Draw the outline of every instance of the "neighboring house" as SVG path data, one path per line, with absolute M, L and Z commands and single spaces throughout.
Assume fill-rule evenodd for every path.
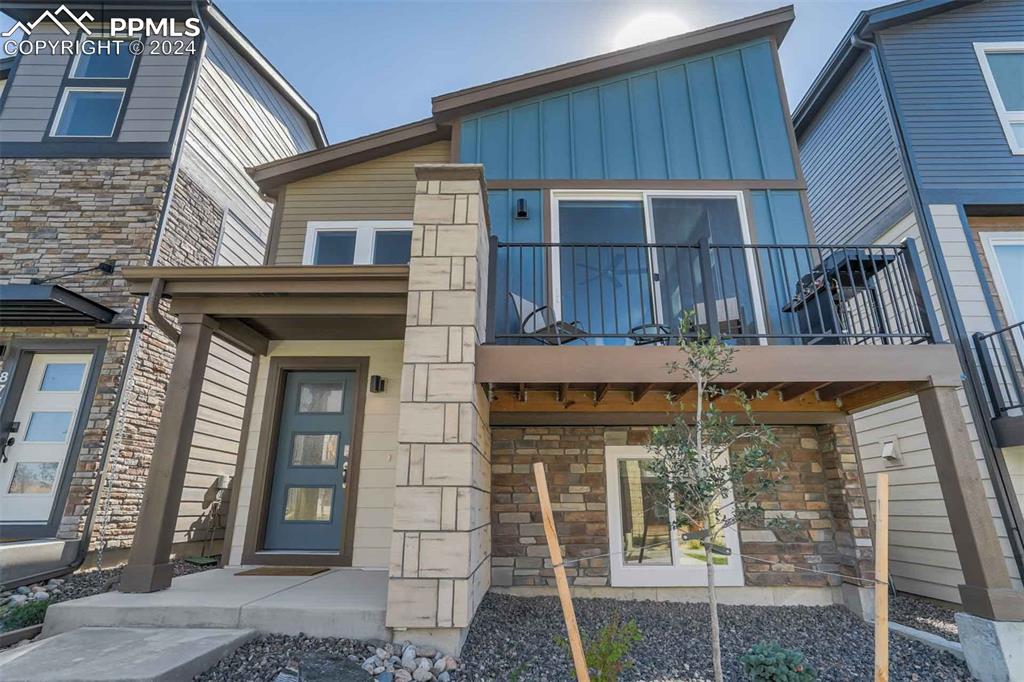
M 27 54 L 0 64 L 0 199 L 0 443 L 0 573 L 5 584 L 25 581 L 80 565 L 88 552 L 106 549 L 108 567 L 122 557 L 134 536 L 174 348 L 145 311 L 145 301 L 128 293 L 122 269 L 147 265 L 255 265 L 263 263 L 272 211 L 244 168 L 326 145 L 316 113 L 213 4 L 165 2 L 155 16 L 183 21 L 198 6 L 204 30 L 178 54 L 114 52 L 89 54 Z M 203 379 L 202 402 L 172 540 L 175 553 L 217 553 L 223 532 L 227 491 L 241 439 L 251 357 L 219 339 Z M 46 20 L 33 29 L 31 38 L 103 43 L 102 25 L 88 23 L 69 37 Z M 2 10 L 15 19 L 30 23 L 42 10 L 38 3 L 11 1 Z M 152 3 L 118 4 L 116 16 L 152 15 Z M 72 12 L 96 10 L 95 3 L 66 3 Z
M 654 504 L 645 446 L 652 428 L 674 417 L 670 394 L 692 405 L 692 384 L 669 372 L 683 315 L 736 345 L 736 368 L 727 385 L 767 394 L 754 402 L 755 415 L 776 429 L 785 487 L 763 500 L 769 516 L 793 519 L 792 534 L 746 526 L 717 539 L 733 551 L 718 568 L 721 599 L 735 603 L 846 603 L 863 613 L 860 581 L 872 575 L 869 510 L 849 414 L 916 393 L 926 407 L 926 429 L 946 467 L 946 503 L 972 514 L 959 539 L 978 550 L 966 574 L 970 614 L 999 620 L 1015 602 L 979 484 L 969 474 L 969 442 L 955 393 L 961 384 L 954 346 L 935 342 L 938 328 L 914 244 L 843 250 L 814 247 L 807 198 L 776 51 L 795 15 L 786 9 L 436 97 L 430 119 L 252 168 L 259 189 L 276 200 L 267 267 L 142 267 L 125 272 L 132 293 L 162 296 L 170 304 L 165 322 L 177 349 L 141 519 L 119 590 L 154 594 L 107 594 L 54 606 L 47 614 L 47 633 L 86 624 L 176 622 L 196 594 L 212 597 L 190 613 L 195 621 L 314 635 L 391 636 L 459 650 L 480 600 L 489 589 L 528 595 L 551 591 L 553 577 L 530 463 L 544 462 L 574 595 L 703 600 L 706 574 L 704 550 L 672 530 L 669 515 Z M 201 399 L 196 388 L 218 337 L 244 345 L 257 357 L 244 451 L 237 464 L 225 569 L 170 581 L 168 551 Z M 235 576 L 241 566 L 267 564 L 290 577 Z M 334 569 L 311 576 L 311 564 Z
M 795 112 L 794 121 L 817 240 L 821 243 L 896 243 L 913 236 L 929 271 L 929 292 L 940 314 L 941 335 L 956 345 L 966 387 L 959 394 L 1005 559 L 1018 591 L 1024 563 L 1024 419 L 1022 415 L 1024 292 L 1024 4 L 1018 0 L 902 2 L 861 13 Z M 890 474 L 893 505 L 891 569 L 896 589 L 959 603 L 963 564 L 971 558 L 959 555 L 955 536 L 961 520 L 949 516 L 943 502 L 943 473 L 926 436 L 919 401 L 912 397 L 857 414 L 855 427 L 870 490 L 879 471 Z

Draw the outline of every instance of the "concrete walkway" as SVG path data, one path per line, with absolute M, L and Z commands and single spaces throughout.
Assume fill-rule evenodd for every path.
M 0 653 L 0 678 L 5 682 L 173 682 L 192 680 L 193 676 L 207 669 L 257 634 L 251 629 L 149 628 L 82 628 L 11 649 Z
M 384 624 L 388 579 L 387 570 L 335 569 L 313 576 L 235 576 L 247 566 L 207 571 L 174 579 L 170 589 L 146 594 L 129 594 L 113 592 L 55 604 L 47 610 L 43 633 L 46 637 L 83 627 L 250 628 L 263 632 L 363 639 L 388 637 Z

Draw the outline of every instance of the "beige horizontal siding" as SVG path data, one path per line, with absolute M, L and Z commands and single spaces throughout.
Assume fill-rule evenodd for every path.
M 874 499 L 878 472 L 889 473 L 891 485 L 890 552 L 893 579 L 896 589 L 959 603 L 958 587 L 963 578 L 919 403 L 915 396 L 855 414 L 854 423 L 870 497 Z M 949 210 L 940 211 L 939 223 L 943 250 L 952 272 L 958 300 L 970 302 L 983 299 L 974 287 L 980 288 L 973 262 L 957 241 L 966 242 L 961 228 L 951 229 Z M 997 531 L 1012 575 L 1017 576 L 1012 553 L 991 484 L 964 391 L 960 389 L 959 397 Z M 914 238 L 924 266 L 926 283 L 934 306 L 938 311 L 938 296 L 919 231 L 913 215 L 907 215 L 877 241 L 882 244 L 896 244 L 907 238 Z M 897 466 L 889 466 L 880 456 L 880 440 L 898 436 L 902 463 Z M 939 315 L 941 333 L 948 338 L 944 323 Z
M 307 221 L 326 220 L 411 220 L 415 195 L 414 164 L 445 162 L 449 161 L 450 145 L 448 141 L 439 141 L 427 145 L 292 183 L 287 186 L 276 251 L 271 257 L 271 262 L 278 265 L 301 264 Z

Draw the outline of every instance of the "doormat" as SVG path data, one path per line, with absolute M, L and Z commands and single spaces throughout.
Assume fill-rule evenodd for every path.
M 235 573 L 235 576 L 312 576 L 328 571 L 327 567 L 266 566 L 265 566 L 263 566 Z

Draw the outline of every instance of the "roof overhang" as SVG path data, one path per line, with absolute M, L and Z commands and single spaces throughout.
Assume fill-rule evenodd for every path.
M 985 0 L 905 0 L 900 2 L 861 12 L 857 17 L 809 88 L 792 114 L 795 132 L 798 137 L 802 135 L 861 53 L 861 48 L 854 44 L 854 39 L 869 40 L 879 31 L 898 25 L 922 19 L 943 12 L 978 3 Z
M 131 294 L 141 295 L 156 291 L 169 300 L 171 315 L 195 314 L 210 316 L 219 323 L 218 333 L 252 352 L 265 353 L 268 341 L 287 340 L 359 339 L 399 339 L 404 336 L 409 266 L 306 266 L 139 267 L 125 269 L 123 274 Z
M 481 111 L 510 102 L 610 77 L 630 71 L 739 43 L 770 36 L 780 45 L 795 17 L 792 5 L 672 37 L 616 51 L 437 96 L 432 99 L 432 112 L 437 121 L 447 121 L 477 111 Z
M 248 172 L 264 194 L 275 197 L 282 187 L 293 182 L 424 145 L 436 141 L 450 138 L 451 126 L 439 127 L 433 119 L 425 119 L 416 122 L 339 143 L 317 150 L 297 155 L 251 168 Z
M 0 286 L 0 326 L 9 327 L 76 326 L 93 326 L 99 324 L 109 324 L 116 315 L 115 311 L 82 295 L 58 285 L 42 284 L 9 284 Z

